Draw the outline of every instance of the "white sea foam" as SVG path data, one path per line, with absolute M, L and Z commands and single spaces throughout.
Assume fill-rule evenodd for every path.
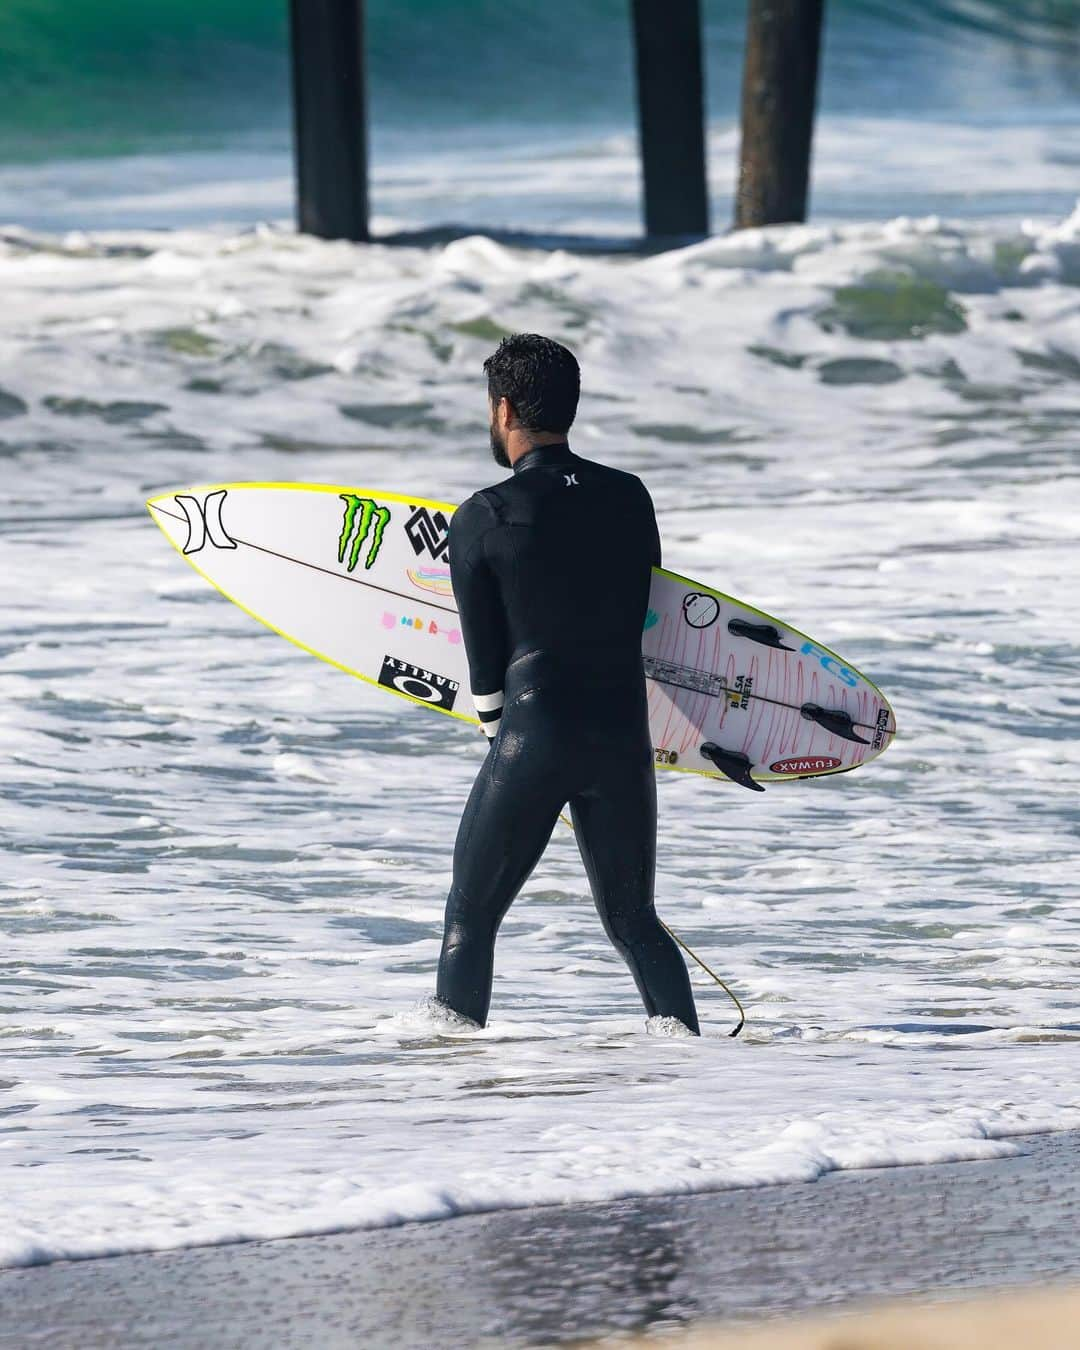
M 643 260 L 518 251 L 475 237 L 430 250 L 319 244 L 276 229 L 10 236 L 0 248 L 3 490 L 0 744 L 6 876 L 0 895 L 0 1158 L 4 1167 L 0 1259 L 5 1264 L 443 1216 L 497 1206 L 811 1179 L 835 1168 L 1005 1156 L 1011 1134 L 1080 1124 L 1075 985 L 1077 788 L 1076 419 L 1080 404 L 1080 212 L 1065 220 L 986 224 L 931 218 L 760 231 Z M 198 481 L 301 479 L 462 496 L 490 477 L 480 364 L 500 330 L 530 327 L 570 341 L 586 370 L 576 447 L 642 473 L 656 496 L 669 566 L 714 582 L 837 646 L 891 694 L 902 733 L 887 757 L 853 776 L 773 787 L 763 795 L 661 774 L 660 912 L 743 997 L 750 1021 L 735 1041 L 731 1005 L 696 969 L 705 1038 L 649 1037 L 632 983 L 598 928 L 572 837 L 561 831 L 500 933 L 493 1021 L 483 1032 L 444 1027 L 421 1002 L 431 996 L 456 821 L 479 759 L 474 732 L 393 703 L 283 644 L 188 575 L 141 510 L 148 492 Z
M 426 134 L 375 142 L 371 176 L 372 226 L 378 233 L 454 222 L 475 227 L 633 235 L 641 231 L 640 157 L 634 134 L 585 128 L 576 133 L 557 130 L 523 137 L 522 127 L 493 124 L 483 136 L 441 138 Z M 1080 154 L 1080 124 L 1074 116 L 988 125 L 967 119 L 822 115 L 815 136 L 812 190 L 815 217 L 839 220 L 880 219 L 899 210 L 1001 219 L 1065 210 L 1076 185 L 1070 170 Z M 0 166 L 0 220 L 39 230 L 190 227 L 215 222 L 291 219 L 294 212 L 294 170 L 288 143 L 247 146 L 241 142 L 228 149 Z M 709 188 L 714 226 L 722 230 L 732 218 L 739 143 L 738 126 L 728 120 L 711 126 L 708 138 Z

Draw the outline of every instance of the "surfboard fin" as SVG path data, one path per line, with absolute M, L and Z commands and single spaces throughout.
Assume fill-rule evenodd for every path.
M 764 792 L 765 788 L 750 777 L 751 761 L 743 752 L 725 750 L 710 741 L 700 746 L 700 753 L 713 764 L 725 776 L 740 785 L 757 792 Z
M 752 623 L 742 619 L 731 619 L 727 626 L 728 630 L 732 635 L 746 638 L 750 640 L 775 649 L 790 651 L 795 649 L 782 643 L 780 633 L 773 625 Z
M 805 703 L 801 708 L 802 717 L 821 726 L 832 734 L 853 742 L 868 745 L 870 741 L 855 733 L 853 719 L 849 713 L 836 709 L 827 709 L 812 703 Z

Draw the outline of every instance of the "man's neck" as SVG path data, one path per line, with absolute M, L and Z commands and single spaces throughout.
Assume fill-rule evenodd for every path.
M 531 450 L 547 445 L 561 445 L 567 443 L 567 435 L 556 433 L 537 433 L 527 436 L 519 434 L 509 436 L 507 444 L 507 452 L 512 468 L 520 458 Z

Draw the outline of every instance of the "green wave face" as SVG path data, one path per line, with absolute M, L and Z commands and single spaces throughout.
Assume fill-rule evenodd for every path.
M 285 0 L 6 0 L 0 8 L 0 88 L 6 113 L 0 124 L 0 158 L 126 153 L 147 146 L 207 146 L 238 135 L 268 137 L 283 148 L 289 136 L 288 5 Z M 366 32 L 374 125 L 387 131 L 499 123 L 632 126 L 632 54 L 626 0 L 583 0 L 571 7 L 517 0 L 368 0 Z M 1080 28 L 1080 0 L 829 0 L 821 97 L 825 110 L 879 114 L 946 107 L 1000 114 L 1014 104 L 1075 102 L 1075 51 Z M 745 17 L 743 5 L 704 5 L 708 85 L 712 117 L 732 117 L 738 96 Z
M 155 0 L 149 5 L 126 0 L 5 0 L 0 10 L 0 88 L 5 108 L 0 154 L 9 158 L 60 157 L 71 152 L 127 153 L 160 138 L 180 144 L 187 139 L 257 126 L 286 97 L 287 4 L 252 0 Z

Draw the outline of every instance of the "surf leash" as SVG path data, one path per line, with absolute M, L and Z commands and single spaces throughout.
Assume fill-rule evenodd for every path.
M 699 967 L 715 981 L 733 1002 L 739 1012 L 739 1021 L 734 1030 L 729 1033 L 729 1037 L 737 1037 L 747 1022 L 745 1011 L 738 997 L 725 981 L 718 976 L 697 954 L 692 948 L 661 919 L 657 916 L 659 924 L 668 934 L 696 963 Z M 573 824 L 564 814 L 560 813 L 559 818 L 571 831 L 575 833 Z

